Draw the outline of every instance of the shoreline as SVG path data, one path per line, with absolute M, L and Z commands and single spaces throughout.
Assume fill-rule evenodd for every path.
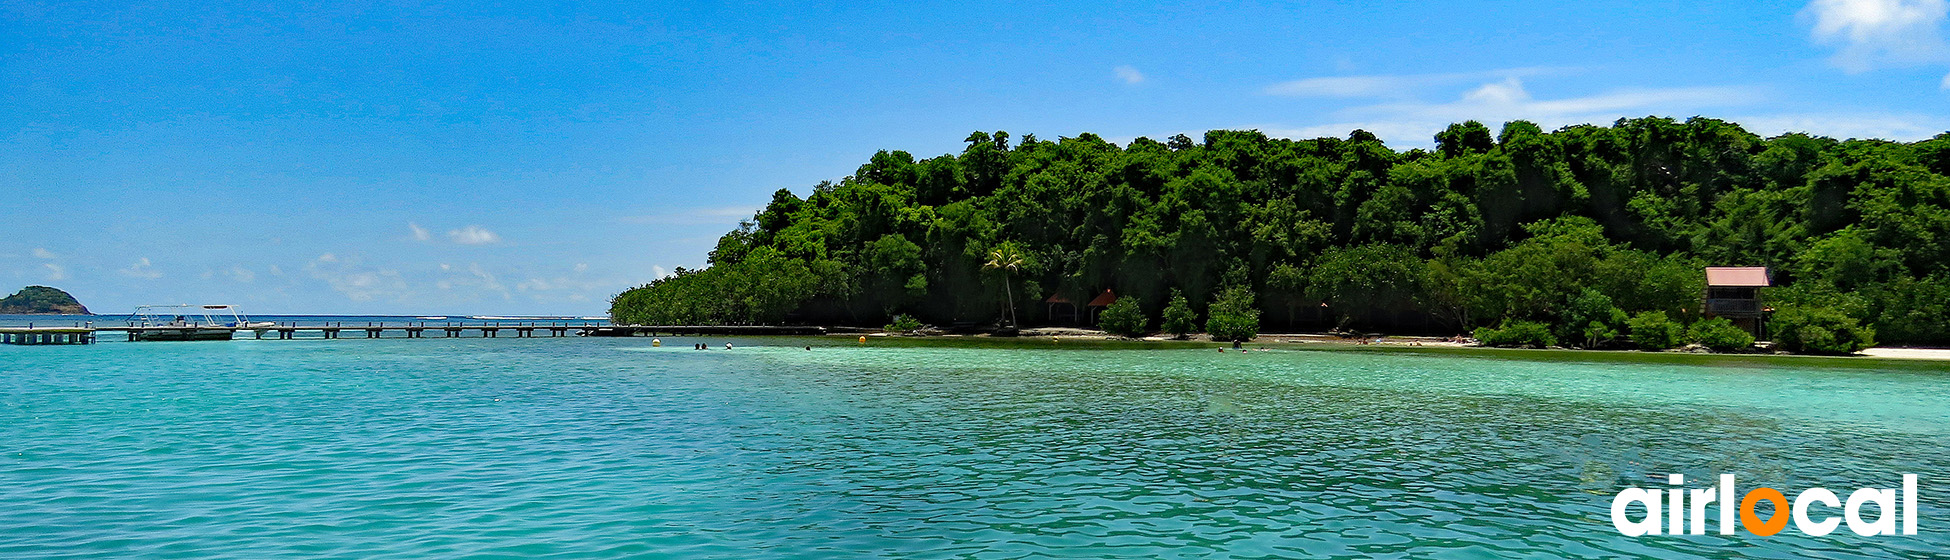
M 1319 333 L 1268 333 L 1242 345 L 1252 349 L 1341 352 L 1422 353 L 1514 360 L 1692 365 L 1736 367 L 1792 366 L 1858 369 L 1925 369 L 1950 372 L 1942 362 L 1950 359 L 1950 348 L 1873 347 L 1855 355 L 1838 356 L 1774 353 L 1728 353 L 1622 350 L 1594 350 L 1570 348 L 1499 348 L 1452 342 L 1443 337 L 1379 336 L 1367 342 Z M 986 334 L 833 333 L 820 338 L 850 339 L 863 336 L 870 341 L 900 341 L 917 345 L 944 344 L 963 346 L 1020 347 L 1027 346 L 1048 347 L 1049 343 L 1110 348 L 1198 348 L 1231 349 L 1229 342 L 1215 342 L 1200 334 L 1181 341 L 1164 335 L 1127 339 L 1088 329 L 1068 328 L 1043 329 L 1025 329 L 1020 337 L 998 337 Z

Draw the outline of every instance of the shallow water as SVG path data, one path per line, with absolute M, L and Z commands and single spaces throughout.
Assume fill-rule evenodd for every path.
M 1542 362 L 1383 353 L 959 348 L 827 342 L 807 352 L 793 339 L 736 339 L 736 350 L 691 351 L 691 340 L 543 338 L 119 343 L 77 347 L 0 347 L 0 558 L 434 558 L 461 557 L 827 558 L 1708 557 L 1920 557 L 1950 550 L 1950 505 L 1940 490 L 1950 474 L 1950 379 L 1940 372 Z M 1779 535 L 1622 537 L 1609 525 L 1609 499 L 1626 485 L 1661 489 L 1672 471 L 1705 488 L 1716 473 L 1737 473 L 1743 488 L 1894 487 L 1903 472 L 1922 477 L 1920 535 L 1897 537 Z

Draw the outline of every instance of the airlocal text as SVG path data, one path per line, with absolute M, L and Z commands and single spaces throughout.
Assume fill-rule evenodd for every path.
M 1903 474 L 1901 490 L 1865 488 L 1854 490 L 1844 502 L 1834 493 L 1824 488 L 1810 488 L 1800 493 L 1790 505 L 1785 495 L 1777 489 L 1762 487 L 1746 492 L 1735 505 L 1735 476 L 1723 473 L 1716 488 L 1692 489 L 1680 488 L 1685 482 L 1683 475 L 1674 474 L 1667 477 L 1672 488 L 1663 491 L 1656 489 L 1628 488 L 1618 493 L 1611 503 L 1611 522 L 1625 536 L 1705 534 L 1707 504 L 1717 504 L 1717 530 L 1720 535 L 1734 535 L 1736 511 L 1739 519 L 1738 526 L 1755 535 L 1770 536 L 1782 531 L 1791 519 L 1798 530 L 1812 536 L 1828 535 L 1845 521 L 1852 532 L 1862 536 L 1897 535 L 1899 522 L 1902 535 L 1916 535 L 1917 475 Z M 1645 513 L 1644 519 L 1632 520 L 1626 510 L 1633 503 L 1642 504 Z M 1763 521 L 1759 516 L 1758 504 L 1763 501 L 1772 502 L 1773 514 Z M 1875 520 L 1864 519 L 1863 505 L 1876 505 Z

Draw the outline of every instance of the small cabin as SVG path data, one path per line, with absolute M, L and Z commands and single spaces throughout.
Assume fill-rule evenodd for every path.
M 1720 317 L 1728 319 L 1736 325 L 1757 336 L 1761 333 L 1761 325 L 1766 309 L 1760 300 L 1760 288 L 1772 286 L 1769 271 L 1766 267 L 1705 267 L 1706 285 L 1702 313 L 1705 317 Z
M 1085 305 L 1090 311 L 1091 320 L 1094 325 L 1101 312 L 1115 302 L 1118 298 L 1111 289 L 1107 289 Z
M 1049 296 L 1045 301 L 1047 308 L 1046 315 L 1050 321 L 1055 321 L 1059 316 L 1066 315 L 1072 324 L 1080 322 L 1080 314 L 1077 305 L 1071 300 L 1065 297 L 1060 293 Z

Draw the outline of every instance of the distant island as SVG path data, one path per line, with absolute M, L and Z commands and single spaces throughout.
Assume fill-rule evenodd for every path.
M 74 314 L 85 315 L 90 314 L 89 310 L 68 293 L 62 290 L 45 286 L 27 286 L 18 292 L 0 300 L 0 314 Z
M 1342 138 L 1284 139 L 1241 129 L 1115 144 L 1091 133 L 1051 140 L 977 131 L 960 153 L 921 159 L 902 151 L 877 152 L 850 176 L 818 184 L 803 196 L 780 189 L 763 209 L 720 239 L 703 269 L 684 269 L 616 295 L 610 313 L 618 324 L 816 324 L 864 326 L 1097 325 L 1117 335 L 1205 330 L 1216 339 L 1250 339 L 1262 324 L 1286 332 L 1470 335 L 1488 345 L 1663 349 L 1692 343 L 1739 349 L 1753 338 L 1702 312 L 1706 266 L 1767 267 L 1765 337 L 1795 352 L 1848 353 L 1878 342 L 1918 345 L 1950 345 L 1950 132 L 1924 141 L 1840 140 L 1798 133 L 1763 137 L 1723 120 L 1643 118 L 1549 130 L 1518 120 L 1496 129 L 1470 120 L 1435 134 L 1433 149 L 1394 150 L 1363 130 Z

